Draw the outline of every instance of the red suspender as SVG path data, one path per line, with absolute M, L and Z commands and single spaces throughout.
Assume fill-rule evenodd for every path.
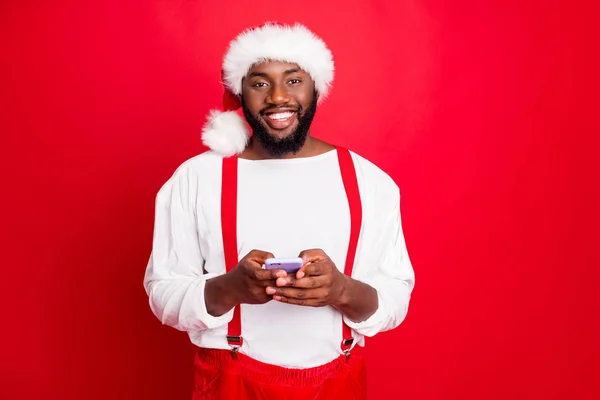
M 237 193 L 238 159 L 235 155 L 234 157 L 223 158 L 222 169 L 221 212 L 221 222 L 225 263 L 227 272 L 231 271 L 239 262 L 238 256 L 237 239 Z M 241 322 L 240 307 L 238 304 L 234 309 L 234 314 L 232 319 L 228 326 L 227 340 L 230 346 L 235 349 L 243 346 L 243 340 L 241 334 Z
M 351 225 L 350 236 L 344 271 L 345 275 L 352 276 L 353 269 L 356 251 L 362 223 L 362 208 L 360 195 L 355 168 L 350 152 L 346 149 L 337 147 L 339 164 L 343 182 L 348 200 L 351 220 Z M 343 321 L 341 349 L 347 354 L 351 347 L 354 341 L 351 328 Z
M 237 193 L 238 157 L 223 158 L 222 169 L 221 215 L 224 254 L 227 273 L 238 264 L 237 234 Z M 336 146 L 341 174 L 349 205 L 351 221 L 351 229 L 344 273 L 351 277 L 362 223 L 362 210 L 360 194 L 354 164 L 350 152 L 346 149 Z M 235 350 L 243 345 L 243 339 L 241 335 L 241 324 L 240 305 L 234 307 L 234 315 L 228 326 L 227 340 L 230 346 Z M 341 349 L 347 355 L 354 341 L 351 328 L 343 321 Z

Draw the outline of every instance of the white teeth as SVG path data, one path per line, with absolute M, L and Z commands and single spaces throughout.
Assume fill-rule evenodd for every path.
M 277 113 L 269 115 L 268 118 L 274 120 L 283 120 L 288 118 L 292 116 L 293 114 L 293 112 L 285 112 L 281 113 Z

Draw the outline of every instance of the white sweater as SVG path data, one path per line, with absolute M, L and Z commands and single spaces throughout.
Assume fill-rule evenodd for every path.
M 229 349 L 226 339 L 227 324 L 232 318 L 233 310 L 217 318 L 208 314 L 204 300 L 205 281 L 225 272 L 220 214 L 221 158 L 210 150 L 183 163 L 157 195 L 153 248 L 144 280 L 152 311 L 163 323 L 187 332 L 195 345 L 208 348 Z M 322 248 L 343 273 L 349 239 L 350 221 L 349 208 L 341 177 L 336 150 L 315 157 L 253 161 L 240 159 L 238 177 L 238 254 L 240 259 L 253 249 L 271 252 L 277 257 L 296 257 L 303 249 Z M 405 317 L 414 283 L 414 274 L 406 248 L 401 225 L 398 187 L 387 174 L 365 159 L 351 152 L 355 164 L 363 209 L 363 222 L 352 277 L 373 286 L 378 292 L 379 308 L 368 320 L 357 323 L 345 318 L 346 323 L 354 330 L 355 344 L 364 345 L 364 337 L 397 327 Z M 291 368 L 307 368 L 324 364 L 341 355 L 342 315 L 331 307 L 304 307 L 271 301 L 263 305 L 241 305 L 243 346 L 239 351 L 259 361 Z

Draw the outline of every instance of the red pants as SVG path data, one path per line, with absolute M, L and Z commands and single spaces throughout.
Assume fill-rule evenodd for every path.
M 319 367 L 304 369 L 289 369 L 260 362 L 242 354 L 236 354 L 234 359 L 229 350 L 198 349 L 195 359 L 195 380 L 193 400 L 209 399 L 214 400 L 242 400 L 257 399 L 308 400 L 319 399 L 362 400 L 366 399 L 366 374 L 365 363 L 360 347 L 356 345 L 348 359 L 343 355 L 329 363 Z

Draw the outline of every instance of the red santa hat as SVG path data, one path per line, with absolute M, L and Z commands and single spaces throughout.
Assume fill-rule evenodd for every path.
M 211 110 L 206 124 L 203 129 L 202 136 L 203 143 L 212 150 L 226 157 L 241 153 L 247 145 L 249 134 L 244 119 L 235 111 L 241 107 L 240 97 L 242 88 L 242 80 L 255 64 L 269 60 L 295 63 L 310 75 L 313 80 L 321 103 L 328 93 L 334 78 L 334 66 L 332 54 L 322 39 L 321 39 L 301 24 L 287 25 L 268 23 L 260 27 L 249 29 L 243 32 L 232 41 L 224 58 L 222 68 L 222 78 L 224 87 L 223 110 Z

